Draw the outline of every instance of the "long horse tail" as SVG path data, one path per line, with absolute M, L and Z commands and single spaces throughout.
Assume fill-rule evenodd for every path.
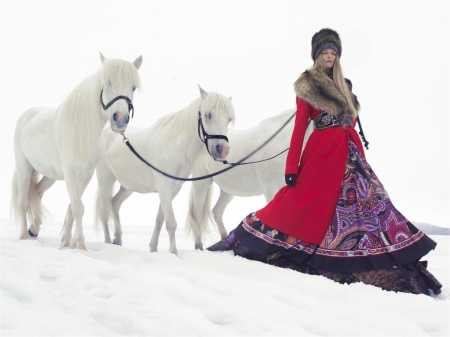
M 40 227 L 43 221 L 46 217 L 44 216 L 47 212 L 45 208 L 42 205 L 41 201 L 41 197 L 38 195 L 37 186 L 39 175 L 37 171 L 33 169 L 31 176 L 30 181 L 28 192 L 28 206 L 27 210 L 26 215 L 30 224 L 30 228 L 33 234 L 37 235 L 39 233 Z M 15 223 L 21 223 L 23 214 L 20 211 L 19 199 L 18 180 L 17 171 L 15 171 L 13 176 L 11 196 L 11 217 Z
M 185 228 L 188 234 L 193 233 L 195 238 L 202 238 L 204 234 L 210 232 L 210 222 L 215 223 L 211 209 L 211 203 L 213 192 L 213 184 L 211 184 L 208 189 L 203 205 L 202 210 L 202 217 L 199 223 L 195 220 L 194 211 L 195 190 L 193 186 L 191 187 L 189 201 L 189 206 L 188 213 L 186 219 Z

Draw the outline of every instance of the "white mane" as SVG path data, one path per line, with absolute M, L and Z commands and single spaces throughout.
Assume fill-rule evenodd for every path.
M 90 153 L 94 145 L 98 143 L 103 128 L 107 120 L 107 116 L 103 112 L 100 101 L 100 96 L 102 88 L 112 83 L 116 87 L 133 86 L 140 87 L 140 79 L 136 67 L 131 63 L 121 60 L 107 59 L 99 72 L 91 76 L 78 85 L 69 95 L 65 101 L 56 109 L 54 119 L 57 135 L 57 139 L 62 155 L 70 156 L 73 161 L 83 160 L 83 157 Z M 80 138 L 80 131 L 85 135 Z
M 210 92 L 204 101 L 200 97 L 191 102 L 189 106 L 179 111 L 160 118 L 152 127 L 153 130 L 158 131 L 163 129 L 170 124 L 170 128 L 177 127 L 185 128 L 188 125 L 192 124 L 192 119 L 197 117 L 199 111 L 205 112 L 214 109 L 217 111 L 225 111 L 233 123 L 235 118 L 234 109 L 231 103 L 230 99 L 219 93 Z
M 126 61 L 121 60 L 117 59 L 107 59 L 103 66 L 103 71 L 101 71 L 102 77 L 102 86 L 105 86 L 111 83 L 116 87 L 122 87 L 132 85 L 139 89 L 141 85 L 140 78 L 138 72 L 136 68 L 133 64 Z
M 215 108 L 216 110 L 225 111 L 229 114 L 228 115 L 232 122 L 234 122 L 235 118 L 234 109 L 231 103 L 231 100 L 223 95 L 219 93 L 210 92 L 205 100 L 204 100 L 202 108 L 202 112 L 209 110 L 207 111 L 209 111 Z

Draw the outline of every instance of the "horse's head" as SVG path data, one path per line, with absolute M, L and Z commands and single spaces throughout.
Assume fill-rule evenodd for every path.
M 126 61 L 114 59 L 107 59 L 100 53 L 101 60 L 103 64 L 102 75 L 102 90 L 100 94 L 100 101 L 104 112 L 109 118 L 111 127 L 114 132 L 120 133 L 126 130 L 130 117 L 130 113 L 134 113 L 133 104 L 132 105 L 134 90 L 140 86 L 140 79 L 137 71 L 142 63 L 142 56 L 140 56 L 132 63 Z
M 212 92 L 208 93 L 206 92 L 199 86 L 201 97 L 201 102 L 199 110 L 199 119 L 198 121 L 199 135 L 201 139 L 205 144 L 209 153 L 214 160 L 219 161 L 224 161 L 229 153 L 230 148 L 227 137 L 226 138 L 229 123 L 234 119 L 234 110 L 230 99 L 221 94 Z

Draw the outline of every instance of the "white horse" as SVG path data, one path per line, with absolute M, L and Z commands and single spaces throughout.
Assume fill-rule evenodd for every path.
M 234 110 L 231 104 L 231 99 L 217 93 L 207 93 L 199 87 L 201 96 L 189 105 L 178 112 L 162 117 L 151 127 L 144 129 L 130 128 L 127 133 L 130 143 L 140 155 L 159 169 L 177 177 L 188 177 L 191 171 L 191 163 L 197 152 L 204 152 L 209 160 L 224 161 L 229 151 L 228 142 L 224 139 L 209 139 L 206 143 L 207 149 L 203 148 L 202 141 L 199 137 L 200 122 L 204 127 L 205 133 L 217 135 L 227 135 L 229 122 L 234 119 Z M 97 167 L 98 189 L 96 212 L 96 219 L 100 219 L 103 225 L 106 244 L 111 242 L 108 224 L 110 210 L 115 226 L 115 230 L 113 243 L 122 245 L 122 233 L 119 215 L 119 211 L 122 204 L 133 192 L 146 193 L 155 192 L 159 194 L 160 203 L 153 235 L 150 242 L 150 252 L 157 251 L 158 240 L 164 220 L 170 239 L 170 252 L 177 254 L 175 231 L 177 226 L 172 206 L 172 201 L 181 189 L 183 182 L 169 178 L 153 170 L 142 162 L 123 144 L 122 140 L 115 138 L 110 130 L 104 130 L 104 138 L 107 150 L 104 156 Z M 113 185 L 116 180 L 121 184 L 120 188 L 116 195 L 112 198 Z
M 53 185 L 56 180 L 65 180 L 70 200 L 61 241 L 61 247 L 86 249 L 82 226 L 82 219 L 84 212 L 84 206 L 81 199 L 83 193 L 93 174 L 102 152 L 101 133 L 108 119 L 113 132 L 122 133 L 127 127 L 134 91 L 140 84 L 140 79 L 137 71 L 142 64 L 142 55 L 132 63 L 121 60 L 107 59 L 100 53 L 100 57 L 103 65 L 99 72 L 86 79 L 75 88 L 58 108 L 33 108 L 22 114 L 17 123 L 14 139 L 14 146 L 16 166 L 13 180 L 11 205 L 13 216 L 21 225 L 20 239 L 28 239 L 30 235 L 34 237 L 39 233 L 43 212 L 41 201 L 44 192 Z M 71 230 L 74 219 L 76 223 L 75 235 L 71 239 Z M 31 229 L 27 230 L 27 214 Z M 43 176 L 38 183 L 39 173 Z
M 203 249 L 202 236 L 208 230 L 209 220 L 214 221 L 217 225 L 222 239 L 226 237 L 227 233 L 222 217 L 227 206 L 235 196 L 247 197 L 252 196 L 264 195 L 267 203 L 271 200 L 277 192 L 285 183 L 284 178 L 285 164 L 287 155 L 287 151 L 270 160 L 253 164 L 237 166 L 230 170 L 208 179 L 193 182 L 191 188 L 188 214 L 186 220 L 186 230 L 194 234 L 196 249 Z M 227 160 L 231 163 L 236 162 L 247 155 L 266 140 L 280 128 L 295 112 L 294 108 L 273 117 L 266 119 L 256 126 L 246 130 L 230 130 L 229 137 L 230 145 L 233 149 Z M 293 130 L 295 117 L 292 119 L 277 136 L 258 152 L 245 162 L 252 162 L 270 158 L 288 148 Z M 207 160 L 203 153 L 199 153 L 193 162 L 192 176 L 202 176 L 223 169 L 223 165 Z M 220 187 L 220 196 L 211 213 L 211 202 L 213 181 Z M 308 138 L 312 131 L 312 122 L 305 135 L 304 147 Z

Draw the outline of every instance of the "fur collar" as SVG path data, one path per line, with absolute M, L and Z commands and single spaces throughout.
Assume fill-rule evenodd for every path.
M 301 98 L 320 110 L 326 111 L 329 114 L 335 116 L 344 111 L 350 111 L 347 101 L 337 88 L 333 80 L 329 78 L 326 74 L 315 69 L 311 68 L 303 73 L 294 84 L 294 89 L 298 97 Z M 359 103 L 357 100 L 356 96 L 351 93 L 354 105 L 357 111 L 359 111 Z

